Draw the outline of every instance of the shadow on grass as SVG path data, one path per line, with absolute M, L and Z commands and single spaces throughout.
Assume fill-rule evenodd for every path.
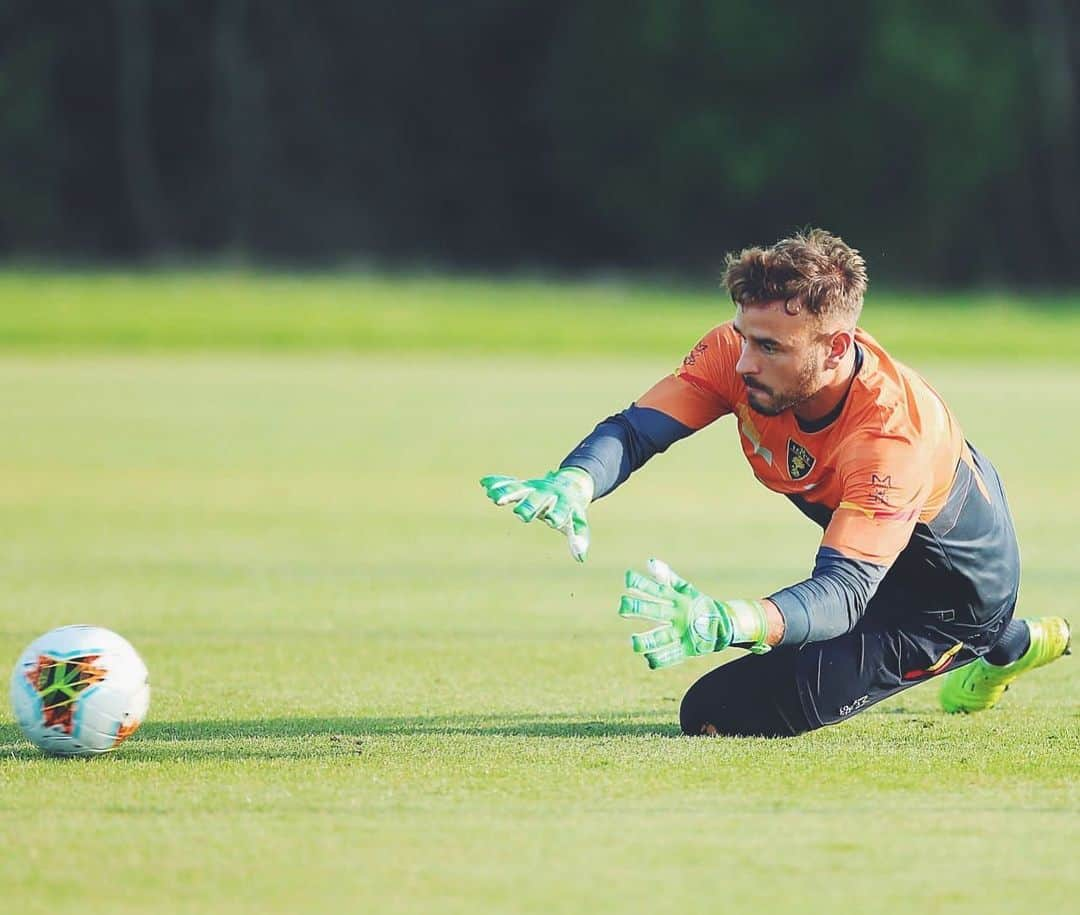
M 669 720 L 654 721 L 623 715 L 592 719 L 566 715 L 508 715 L 479 717 L 473 716 L 395 717 L 269 718 L 260 720 L 148 721 L 125 748 L 125 756 L 147 754 L 159 759 L 162 750 L 171 750 L 166 755 L 230 758 L 275 758 L 320 755 L 324 752 L 362 753 L 363 738 L 386 736 L 429 737 L 460 735 L 491 737 L 559 738 L 676 737 L 681 734 L 677 724 Z M 24 741 L 15 724 L 0 724 L 0 758 L 36 758 L 41 755 Z M 266 741 L 285 740 L 293 741 L 307 739 L 302 745 L 268 747 Z M 196 746 L 207 741 L 214 746 Z
M 267 720 L 150 722 L 139 733 L 158 740 L 193 740 L 255 738 L 291 738 L 327 735 L 359 737 L 370 736 L 422 736 L 457 735 L 550 738 L 605 738 L 625 736 L 677 736 L 679 727 L 672 721 L 641 720 L 638 716 L 613 715 L 592 719 L 566 715 L 539 716 L 529 715 L 354 718 L 350 717 L 320 718 L 276 718 Z

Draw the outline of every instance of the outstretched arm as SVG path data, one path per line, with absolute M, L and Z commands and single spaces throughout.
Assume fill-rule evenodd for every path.
M 486 476 L 481 481 L 489 497 L 497 506 L 514 505 L 514 513 L 524 522 L 539 520 L 567 535 L 571 555 L 581 563 L 585 560 L 591 539 L 585 509 L 591 501 L 612 491 L 654 455 L 665 450 L 676 441 L 695 431 L 659 410 L 632 405 L 625 410 L 604 420 L 563 460 L 558 471 L 550 472 L 542 478 L 524 480 L 502 475 Z
M 882 579 L 909 541 L 929 494 L 930 478 L 925 457 L 919 443 L 896 437 L 868 436 L 854 442 L 849 447 L 852 458 L 840 468 L 844 496 L 829 520 L 810 578 L 770 595 L 785 620 L 786 629 L 782 644 L 796 646 L 811 642 L 828 640 L 848 632 L 858 623 Z
M 695 656 L 723 650 L 731 646 L 742 647 L 756 653 L 763 653 L 779 645 L 800 645 L 807 641 L 833 637 L 840 633 L 829 630 L 836 620 L 823 625 L 808 611 L 804 615 L 792 614 L 788 604 L 782 609 L 772 597 L 758 600 L 712 598 L 678 576 L 661 560 L 649 559 L 647 575 L 630 570 L 626 573 L 625 588 L 618 613 L 625 618 L 653 620 L 660 623 L 658 627 L 631 636 L 632 650 L 642 654 L 651 669 L 668 667 Z
M 594 500 L 611 492 L 656 454 L 664 452 L 673 443 L 692 434 L 695 430 L 658 409 L 633 405 L 603 421 L 560 463 L 562 468 L 575 467 L 586 471 L 594 482 Z
M 918 444 L 903 440 L 874 437 L 851 444 L 852 460 L 839 470 L 843 475 L 843 499 L 829 521 L 811 577 L 760 600 L 715 600 L 680 579 L 668 585 L 663 563 L 657 564 L 661 574 L 644 576 L 629 571 L 619 614 L 662 621 L 661 627 L 631 637 L 634 650 L 643 654 L 651 668 L 666 667 L 696 655 L 721 650 L 733 645 L 760 652 L 776 646 L 795 647 L 840 636 L 854 628 L 889 567 L 907 544 L 927 498 L 928 478 Z
M 498 505 L 515 505 L 515 514 L 524 522 L 539 520 L 567 535 L 573 557 L 583 562 L 589 545 L 589 531 L 585 513 L 588 503 L 614 490 L 653 456 L 732 410 L 726 389 L 735 359 L 731 352 L 731 330 L 724 324 L 710 333 L 692 349 L 676 372 L 662 379 L 627 409 L 602 421 L 562 462 L 559 469 L 540 478 L 526 479 L 499 475 L 487 476 L 481 480 L 489 498 Z
M 850 631 L 860 619 L 888 568 L 887 564 L 866 562 L 848 557 L 833 548 L 823 546 L 819 549 L 812 574 L 809 578 L 774 593 L 767 599 L 776 609 L 783 622 L 782 638 L 773 644 L 800 646 L 809 642 L 829 640 Z

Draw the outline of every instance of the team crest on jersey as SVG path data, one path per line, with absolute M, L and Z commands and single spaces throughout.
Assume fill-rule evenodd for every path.
M 815 463 L 815 459 L 804 446 L 789 438 L 788 443 L 787 459 L 789 476 L 793 480 L 801 480 L 809 474 Z

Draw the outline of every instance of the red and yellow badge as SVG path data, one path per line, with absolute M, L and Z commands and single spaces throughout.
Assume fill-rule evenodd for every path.
M 789 477 L 793 480 L 800 480 L 807 476 L 814 467 L 815 459 L 804 446 L 790 438 L 788 438 L 787 463 Z

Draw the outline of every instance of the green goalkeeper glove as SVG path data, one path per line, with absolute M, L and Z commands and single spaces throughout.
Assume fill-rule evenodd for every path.
M 659 621 L 661 625 L 646 632 L 633 634 L 631 640 L 633 651 L 644 654 L 650 669 L 669 667 L 692 657 L 723 650 L 732 645 L 742 645 L 757 654 L 770 650 L 766 642 L 768 623 L 764 607 L 759 601 L 737 600 L 722 602 L 705 595 L 681 578 L 662 561 L 651 558 L 647 564 L 648 574 L 644 575 L 631 570 L 626 572 L 626 589 L 620 601 L 619 615 L 625 618 Z
M 514 513 L 525 523 L 538 519 L 567 536 L 571 554 L 578 562 L 584 562 L 589 546 L 589 530 L 585 512 L 594 492 L 594 481 L 584 469 L 568 467 L 547 473 L 543 478 L 523 480 L 509 476 L 495 475 L 484 476 L 480 482 L 489 498 L 498 506 L 515 504 Z

